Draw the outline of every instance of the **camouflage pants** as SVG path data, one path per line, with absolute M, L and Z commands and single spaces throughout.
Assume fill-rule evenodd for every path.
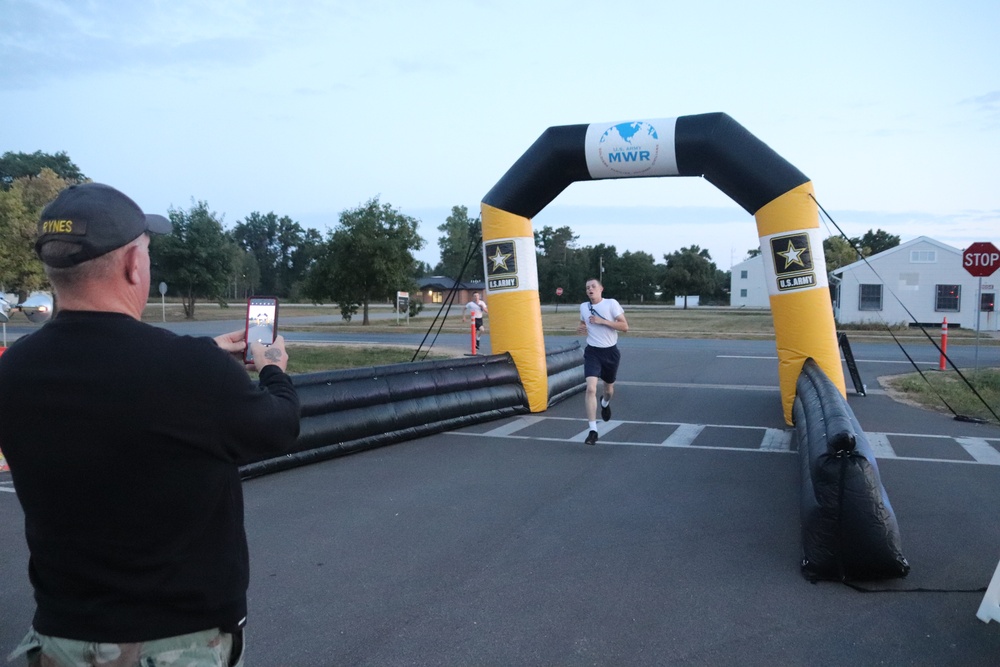
M 129 643 L 121 644 L 88 642 L 41 635 L 32 629 L 7 659 L 11 661 L 22 655 L 26 656 L 29 667 L 243 667 L 243 633 L 235 635 L 214 629 L 140 643 Z

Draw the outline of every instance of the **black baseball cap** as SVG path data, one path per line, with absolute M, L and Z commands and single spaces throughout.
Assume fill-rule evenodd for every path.
M 77 244 L 80 250 L 68 256 L 42 260 L 56 268 L 67 268 L 98 257 L 126 245 L 144 233 L 163 234 L 171 233 L 172 225 L 169 219 L 161 215 L 145 214 L 134 201 L 113 187 L 97 183 L 86 183 L 71 186 L 60 192 L 58 196 L 43 209 L 38 226 L 38 236 L 35 246 L 36 253 L 40 253 L 42 247 L 47 241 L 59 240 Z

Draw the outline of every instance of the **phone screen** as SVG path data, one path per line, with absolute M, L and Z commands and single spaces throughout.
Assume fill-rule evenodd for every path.
M 276 298 L 253 297 L 248 300 L 246 323 L 246 339 L 247 345 L 244 358 L 247 363 L 252 363 L 251 342 L 261 342 L 268 345 L 274 342 L 277 334 L 277 315 L 278 303 Z

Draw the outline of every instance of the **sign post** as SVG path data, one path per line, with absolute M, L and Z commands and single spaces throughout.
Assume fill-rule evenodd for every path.
M 975 309 L 976 325 L 975 370 L 978 371 L 978 357 L 980 326 L 982 303 L 982 278 L 991 276 L 1000 266 L 1000 252 L 995 245 L 989 242 L 974 242 L 963 253 L 963 266 L 971 275 L 979 278 Z
M 397 326 L 399 323 L 399 316 L 401 311 L 406 312 L 406 321 L 408 325 L 409 309 L 409 293 L 405 291 L 397 291 Z
M 168 285 L 164 282 L 159 282 L 159 291 L 161 295 L 161 301 L 162 321 L 165 322 L 165 295 L 167 292 Z
M 555 291 L 555 293 L 557 297 L 561 297 L 563 293 L 563 288 L 561 287 L 557 287 Z M 558 311 L 559 301 L 562 299 L 557 299 L 555 312 L 558 313 Z

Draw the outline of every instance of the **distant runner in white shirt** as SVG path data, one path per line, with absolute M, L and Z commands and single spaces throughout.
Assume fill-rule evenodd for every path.
M 470 316 L 474 318 L 476 329 L 476 347 L 478 352 L 479 347 L 484 324 L 483 315 L 489 312 L 486 303 L 481 299 L 479 291 L 472 294 L 472 300 L 467 303 L 463 312 L 463 324 L 467 322 Z
M 602 298 L 603 286 L 596 278 L 586 281 L 586 291 L 589 301 L 580 305 L 580 321 L 577 332 L 581 334 L 587 333 L 587 344 L 584 351 L 584 371 L 586 383 L 585 406 L 590 430 L 585 440 L 586 445 L 595 445 L 598 440 L 596 415 L 597 411 L 597 388 L 598 378 L 603 379 L 604 387 L 601 399 L 601 414 L 603 421 L 609 421 L 611 417 L 610 402 L 614 394 L 614 385 L 620 360 L 620 353 L 617 346 L 618 334 L 627 332 L 629 328 L 622 306 L 614 299 Z

